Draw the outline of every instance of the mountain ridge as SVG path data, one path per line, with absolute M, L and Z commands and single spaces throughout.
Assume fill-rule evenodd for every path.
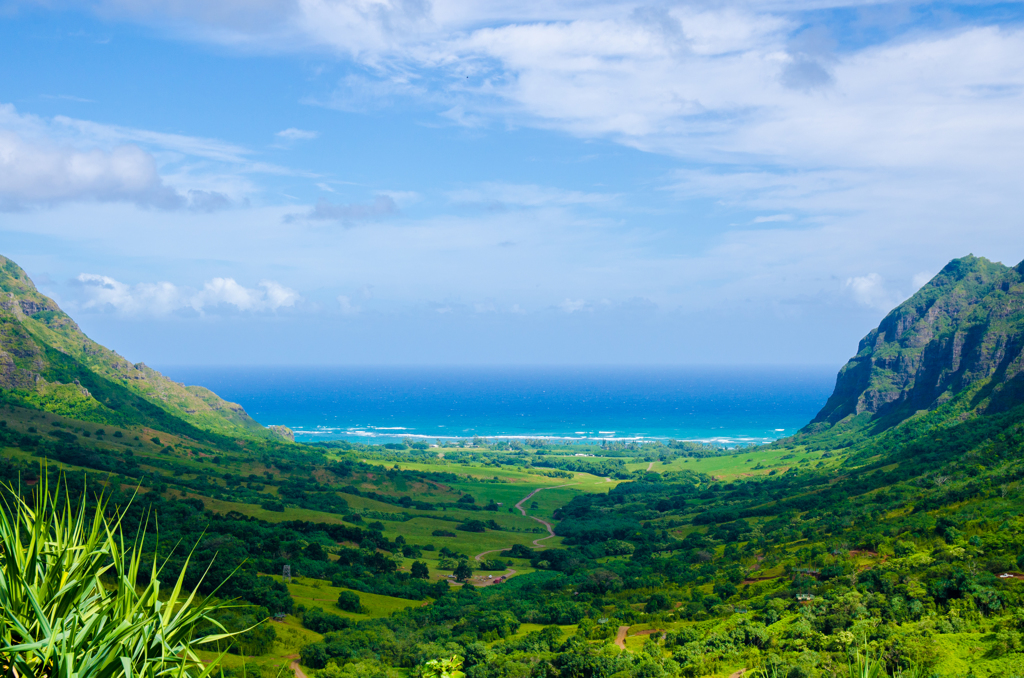
M 920 413 L 933 411 L 968 391 L 973 393 L 966 415 L 1004 411 L 1019 403 L 1024 392 L 1024 261 L 1013 268 L 971 255 L 953 260 L 916 293 L 885 316 L 879 325 L 861 340 L 857 354 L 839 371 L 834 392 L 819 413 L 798 435 L 811 436 L 826 434 L 845 436 L 851 441 L 886 431 Z
M 141 362 L 135 364 L 89 338 L 71 318 L 52 299 L 40 293 L 24 270 L 10 259 L 0 256 L 0 388 L 16 393 L 27 404 L 61 414 L 117 420 L 126 413 L 118 411 L 135 398 L 146 403 L 134 402 L 129 408 L 144 418 L 153 416 L 163 420 L 151 406 L 196 428 L 224 435 L 273 436 L 272 432 L 253 420 L 240 405 L 223 400 L 209 389 L 177 383 Z

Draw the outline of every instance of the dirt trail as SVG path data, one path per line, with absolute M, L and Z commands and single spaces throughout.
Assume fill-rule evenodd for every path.
M 625 642 L 626 635 L 629 628 L 629 626 L 619 626 L 615 640 L 615 644 L 624 650 L 626 649 Z
M 500 552 L 508 549 L 504 548 L 499 548 L 501 549 L 496 549 L 483 552 L 474 556 L 474 558 L 477 562 L 481 562 L 485 556 L 491 553 Z M 511 548 L 510 546 L 506 548 Z
M 548 532 L 548 536 L 536 539 L 532 543 L 538 548 L 545 548 L 547 547 L 539 542 L 549 539 L 555 536 L 552 525 L 548 522 L 535 516 L 529 516 L 522 505 L 540 491 L 548 489 L 553 489 L 579 484 L 577 483 L 570 483 L 557 486 L 538 488 L 534 490 L 515 505 L 522 515 L 530 518 L 544 525 Z M 483 552 L 474 556 L 474 560 L 478 562 L 482 561 L 485 555 L 513 548 L 509 546 L 501 549 L 495 549 Z M 512 574 L 515 574 L 513 569 Z
M 307 676 L 301 669 L 298 661 L 293 660 L 290 665 L 291 670 L 294 672 L 295 678 L 308 678 Z
M 537 517 L 528 515 L 522 505 L 540 491 L 549 489 L 553 489 L 575 485 L 579 483 L 572 483 L 556 486 L 536 489 L 517 503 L 515 507 L 520 511 L 523 516 L 526 516 L 542 524 L 550 534 L 546 537 L 539 538 L 533 541 L 534 545 L 539 548 L 546 548 L 545 545 L 540 544 L 540 542 L 555 537 L 551 523 Z
M 741 678 L 746 671 L 748 670 L 747 668 L 743 668 L 733 673 L 728 677 L 731 678 Z
M 646 470 L 647 472 L 651 472 L 655 463 L 653 460 L 652 462 L 650 462 Z

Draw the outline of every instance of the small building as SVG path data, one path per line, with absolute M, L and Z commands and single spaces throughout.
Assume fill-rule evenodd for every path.
M 801 593 L 796 594 L 796 599 L 799 601 L 810 601 L 815 599 L 815 596 L 813 594 Z

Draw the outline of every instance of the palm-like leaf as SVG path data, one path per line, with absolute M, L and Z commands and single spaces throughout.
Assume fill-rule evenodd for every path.
M 113 518 L 107 518 L 108 506 L 101 498 L 90 513 L 82 500 L 76 509 L 58 481 L 52 492 L 43 473 L 30 501 L 25 501 L 16 489 L 0 485 L 0 627 L 0 651 L 5 674 L 19 678 L 204 678 L 214 669 L 203 665 L 193 648 L 235 635 L 227 633 L 193 638 L 193 629 L 204 620 L 223 630 L 210 614 L 223 606 L 183 592 L 184 567 L 170 594 L 161 601 L 159 576 L 161 568 L 154 554 L 146 587 L 136 586 L 144 562 L 142 551 L 143 528 L 130 548 L 126 548 L 121 529 L 122 511 L 112 511 Z

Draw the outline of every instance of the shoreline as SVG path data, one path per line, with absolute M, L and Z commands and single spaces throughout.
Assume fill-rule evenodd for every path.
M 369 432 L 362 428 L 344 429 L 321 427 L 313 430 L 289 426 L 294 433 L 296 442 L 308 443 L 340 441 L 373 445 L 402 442 L 410 439 L 421 442 L 436 441 L 455 444 L 477 440 L 488 442 L 538 440 L 562 445 L 608 442 L 648 444 L 664 443 L 671 440 L 712 445 L 755 445 L 766 444 L 795 433 L 798 429 L 776 429 L 766 436 L 755 436 L 747 434 L 678 437 L 664 435 L 614 435 L 615 432 L 593 434 L 587 431 L 561 435 L 547 433 L 527 434 L 447 435 L 430 435 L 419 433 L 397 433 L 398 430 L 408 431 L 403 427 L 381 427 Z

